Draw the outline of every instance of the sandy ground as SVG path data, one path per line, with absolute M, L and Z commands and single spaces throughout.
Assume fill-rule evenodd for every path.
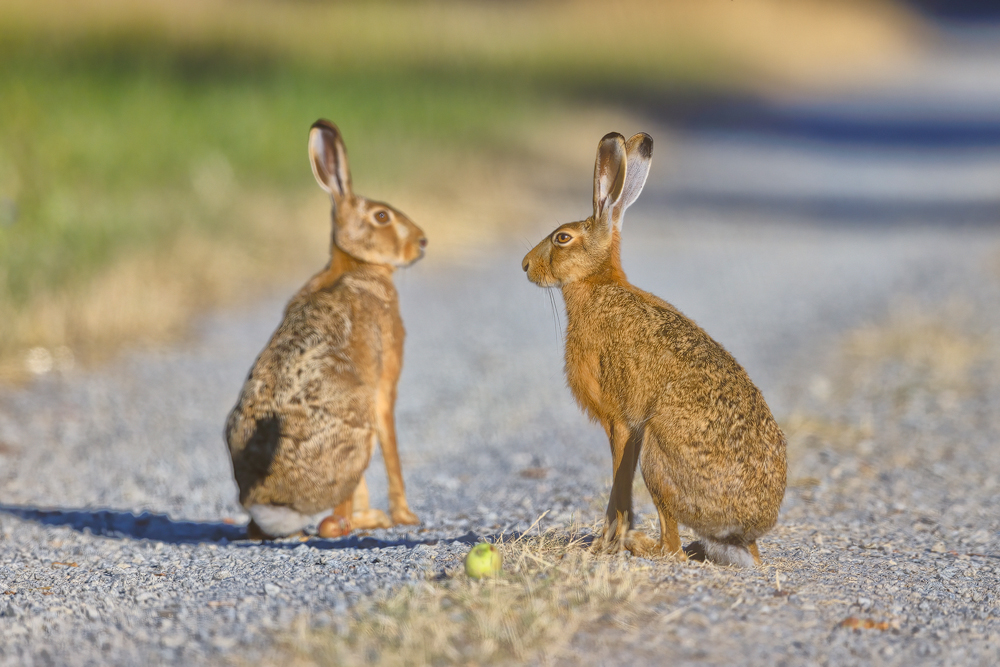
M 989 151 L 933 147 L 914 153 L 861 147 L 855 154 L 807 139 L 750 141 L 712 133 L 676 136 L 658 143 L 650 184 L 626 220 L 623 261 L 632 281 L 672 302 L 726 346 L 754 377 L 792 438 L 790 485 L 779 526 L 761 544 L 767 567 L 747 572 L 685 564 L 650 564 L 663 596 L 663 614 L 628 627 L 611 620 L 574 638 L 573 651 L 595 663 L 808 664 L 997 664 L 1000 660 L 1000 526 L 995 511 L 1000 495 L 997 348 L 999 234 L 990 191 L 958 187 L 966 180 L 940 178 L 942 160 L 962 172 L 987 180 L 1000 162 Z M 132 353 L 97 371 L 54 371 L 21 388 L 0 389 L 0 665 L 204 664 L 242 656 L 251 661 L 304 613 L 316 627 L 331 623 L 360 597 L 454 567 L 476 537 L 526 529 L 545 511 L 544 528 L 597 517 L 610 481 L 610 461 L 602 433 L 579 413 L 562 381 L 561 303 L 526 281 L 519 265 L 524 251 L 556 223 L 539 219 L 533 238 L 477 250 L 474 261 L 445 263 L 430 257 L 397 277 L 409 335 L 396 419 L 410 503 L 424 525 L 335 541 L 247 543 L 221 430 L 247 370 L 280 317 L 281 302 L 209 317 L 186 345 Z M 375 503 L 385 505 L 384 480 L 377 457 L 368 475 Z M 589 165 L 582 165 L 579 207 L 565 219 L 587 214 Z M 851 177 L 868 164 L 868 194 L 857 199 Z

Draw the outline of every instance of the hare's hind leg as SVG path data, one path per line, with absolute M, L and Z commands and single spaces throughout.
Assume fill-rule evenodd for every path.
M 630 530 L 625 539 L 625 547 L 635 555 L 641 557 L 673 557 L 686 560 L 686 553 L 682 550 L 677 522 L 663 498 L 656 499 L 660 525 L 660 538 L 659 542 L 640 531 Z
M 352 528 L 361 530 L 392 527 L 392 523 L 387 515 L 381 510 L 371 508 L 368 491 L 364 475 L 363 474 L 353 494 L 352 504 L 353 506 L 350 514 Z
M 661 531 L 659 545 L 658 544 L 660 554 L 666 556 L 671 556 L 686 560 L 686 556 L 682 548 L 679 534 L 678 525 L 673 513 L 666 505 L 665 500 L 661 498 L 657 504 Z
M 667 476 L 661 457 L 661 450 L 654 429 L 648 427 L 642 432 L 641 457 L 643 478 L 657 508 L 660 526 L 660 537 L 659 542 L 639 531 L 631 530 L 626 538 L 625 545 L 634 555 L 645 557 L 672 557 L 685 558 L 681 545 L 674 506 L 675 491 Z M 635 455 L 638 460 L 640 451 Z
M 755 540 L 748 545 L 749 551 L 753 557 L 755 565 L 759 566 L 763 563 Z

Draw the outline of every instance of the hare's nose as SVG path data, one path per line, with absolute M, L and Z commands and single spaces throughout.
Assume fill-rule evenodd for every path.
M 522 268 L 524 272 L 527 272 L 529 268 L 529 264 L 530 264 L 529 260 L 527 258 L 523 260 L 522 264 Z

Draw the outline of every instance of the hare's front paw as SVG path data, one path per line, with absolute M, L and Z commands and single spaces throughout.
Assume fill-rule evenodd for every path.
M 351 524 L 354 528 L 366 530 L 391 527 L 392 523 L 387 515 L 382 510 L 376 509 L 368 509 L 366 510 L 359 510 L 352 512 Z
M 623 529 L 622 526 L 628 526 L 621 521 L 605 522 L 601 536 L 594 540 L 591 547 L 592 554 L 605 554 L 610 555 L 618 553 L 622 550 L 627 528 Z
M 404 506 L 404 507 L 392 509 L 391 512 L 392 521 L 394 525 L 416 525 L 420 523 L 419 519 L 409 508 Z

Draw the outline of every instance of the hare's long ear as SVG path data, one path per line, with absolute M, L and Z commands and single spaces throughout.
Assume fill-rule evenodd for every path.
M 342 199 L 351 195 L 351 180 L 346 151 L 340 132 L 332 122 L 321 118 L 312 125 L 309 138 L 309 154 L 313 172 L 318 184 L 337 200 Z
M 625 182 L 627 166 L 626 161 L 626 147 L 624 138 L 620 133 L 612 132 L 604 136 L 599 145 L 595 164 L 594 181 L 594 220 L 598 223 L 608 224 L 616 208 L 615 204 L 620 200 Z
M 615 224 L 620 231 L 625 210 L 637 199 L 643 188 L 647 178 L 651 162 L 653 143 L 651 136 L 645 133 L 638 133 L 629 138 L 625 145 L 627 169 L 623 192 L 619 203 L 617 207 Z

